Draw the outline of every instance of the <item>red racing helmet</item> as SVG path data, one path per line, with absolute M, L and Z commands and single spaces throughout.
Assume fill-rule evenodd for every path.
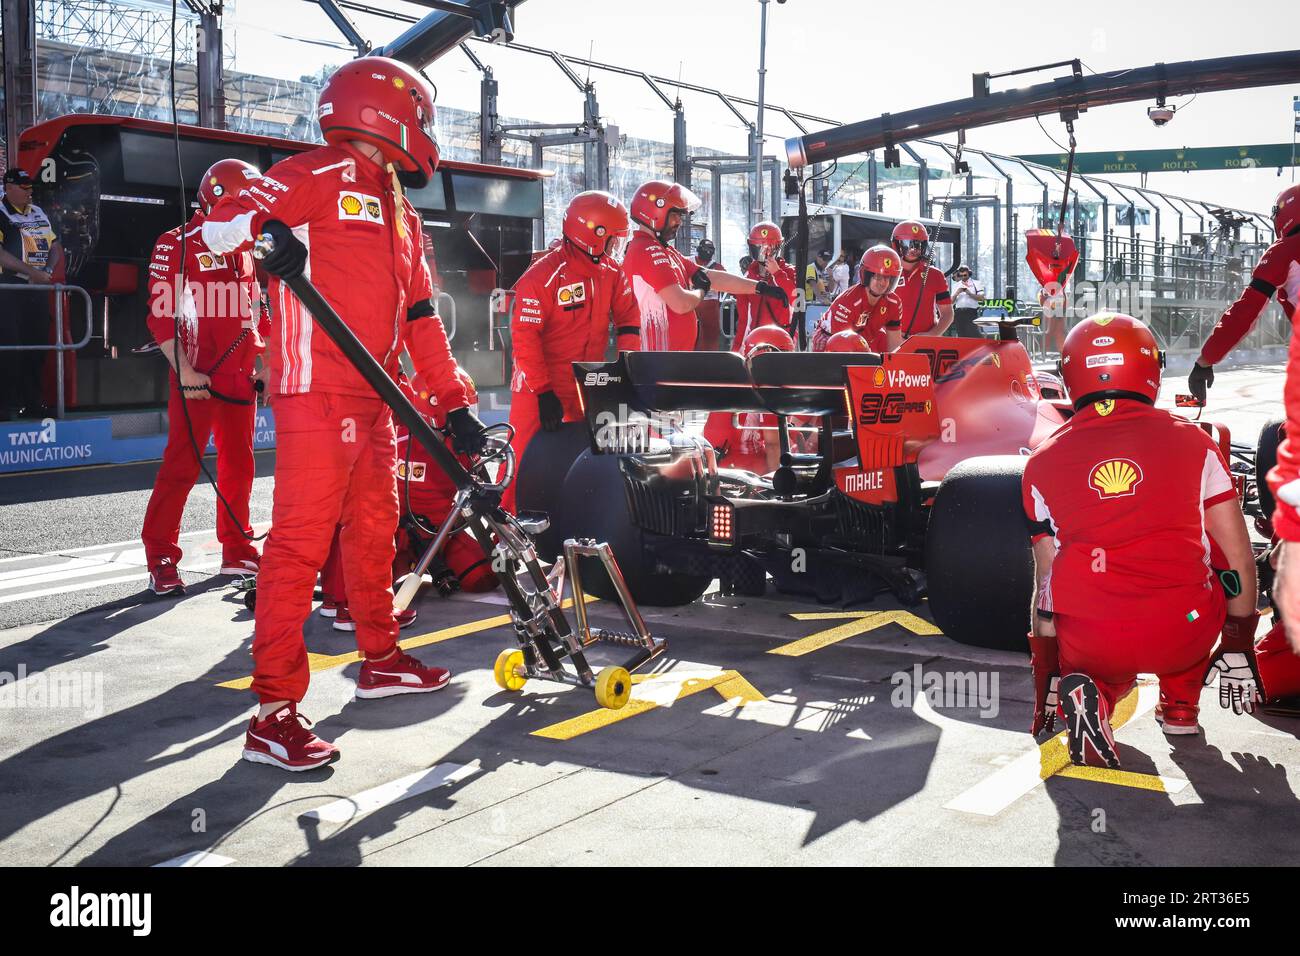
M 1125 314 L 1109 312 L 1092 315 L 1069 332 L 1062 347 L 1060 373 L 1075 409 L 1103 399 L 1128 398 L 1154 404 L 1159 389 L 1165 357 L 1149 328 L 1142 321 Z
M 741 354 L 745 361 L 762 352 L 771 351 L 781 351 L 790 352 L 794 351 L 794 342 L 788 332 L 776 325 L 764 325 L 753 329 L 746 335 L 741 347 Z
M 884 276 L 891 280 L 886 294 L 895 290 L 902 273 L 902 264 L 899 253 L 889 246 L 879 244 L 869 248 L 863 255 L 860 261 L 860 284 L 869 288 L 871 280 L 874 276 Z
M 562 227 L 562 236 L 597 262 L 603 255 L 609 255 L 616 260 L 621 260 L 630 229 L 629 212 L 618 199 L 610 193 L 601 191 L 585 191 L 574 196 L 567 207 Z
M 925 257 L 928 251 L 929 236 L 925 226 L 921 222 L 908 220 L 897 224 L 892 231 L 890 244 L 899 255 L 908 261 L 916 261 Z M 907 254 L 914 251 L 919 254 L 909 260 Z
M 353 60 L 339 68 L 324 85 L 319 95 L 318 120 L 324 139 L 333 146 L 353 139 L 368 143 L 379 149 L 387 161 L 393 163 L 404 186 L 417 189 L 425 186 L 437 167 L 439 154 L 434 128 L 433 90 L 420 74 L 405 64 L 388 58 L 371 56 Z
M 869 352 L 870 348 L 866 341 L 859 333 L 852 329 L 844 329 L 830 336 L 826 343 L 824 351 L 829 352 Z
M 1296 184 L 1282 191 L 1278 196 L 1272 209 L 1272 218 L 1276 238 L 1282 238 L 1290 235 L 1300 229 L 1300 184 Z
M 751 228 L 748 239 L 752 255 L 759 261 L 765 261 L 778 254 L 784 242 L 784 238 L 780 228 L 774 221 L 761 221 Z
M 637 190 L 631 202 L 630 213 L 632 220 L 645 226 L 657 234 L 666 227 L 669 215 L 674 209 L 684 216 L 700 208 L 701 200 L 690 189 L 679 184 L 656 180 L 644 183 Z
M 259 179 L 261 174 L 257 168 L 246 162 L 236 159 L 224 159 L 215 163 L 204 173 L 199 186 L 197 198 L 201 212 L 206 216 L 223 196 L 230 195 L 238 195 L 246 186 L 249 181 Z

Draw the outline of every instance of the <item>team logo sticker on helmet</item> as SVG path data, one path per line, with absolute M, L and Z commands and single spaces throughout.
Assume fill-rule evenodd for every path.
M 1115 344 L 1115 338 L 1108 336 L 1100 336 L 1092 340 L 1092 345 L 1098 347 L 1108 347 Z M 1146 355 L 1146 349 L 1142 350 Z
M 1131 496 L 1135 494 L 1137 485 L 1142 481 L 1143 476 L 1140 466 L 1130 459 L 1121 458 L 1107 460 L 1095 466 L 1089 474 L 1089 483 L 1097 492 L 1101 500 Z
M 361 193 L 349 191 L 344 191 L 339 194 L 339 219 L 348 221 L 367 222 L 383 225 L 384 221 L 382 205 L 378 197 Z
M 1124 364 L 1124 355 L 1121 353 L 1103 353 L 1096 355 L 1088 356 L 1085 361 L 1086 368 L 1091 368 L 1122 365 Z

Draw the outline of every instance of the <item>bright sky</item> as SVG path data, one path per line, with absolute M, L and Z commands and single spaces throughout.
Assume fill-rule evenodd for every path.
M 971 73 L 1006 71 L 1076 57 L 1098 72 L 1174 61 L 1272 51 L 1299 46 L 1294 0 L 1182 0 L 1174 6 L 1105 0 L 1066 5 L 1010 0 L 984 6 L 947 0 L 890 6 L 857 0 L 775 0 L 769 4 L 767 99 L 786 107 L 850 122 L 971 95 Z M 605 0 L 526 0 L 517 13 L 517 41 L 700 84 L 756 99 L 760 3 L 756 0 Z M 1177 98 L 1187 109 L 1161 130 L 1146 119 L 1146 101 L 1089 111 L 1075 125 L 1082 151 L 1291 143 L 1296 85 Z M 339 35 L 316 5 L 302 0 L 238 0 L 234 18 L 240 68 L 294 78 L 350 56 L 347 50 L 275 40 L 273 32 L 337 43 Z M 498 68 L 502 113 L 550 122 L 569 122 L 581 118 L 581 101 L 574 87 L 541 59 L 495 51 L 477 44 L 472 48 Z M 1277 192 L 1300 176 L 1290 169 L 1268 170 L 1151 174 L 1150 188 L 1267 213 Z M 603 113 L 630 135 L 669 140 L 672 115 L 635 80 L 594 74 Z M 744 153 L 744 130 L 720 103 L 687 96 L 687 124 L 691 142 Z M 1011 154 L 1056 151 L 1033 120 L 969 131 L 968 145 Z M 458 51 L 428 68 L 444 104 L 476 110 L 478 74 Z M 353 14 L 362 34 L 377 44 L 396 36 L 405 25 Z M 781 140 L 792 130 L 769 112 L 768 154 L 784 156 Z M 415 4 L 370 0 L 372 5 L 423 14 Z M 1051 135 L 1065 140 L 1058 118 L 1042 119 Z

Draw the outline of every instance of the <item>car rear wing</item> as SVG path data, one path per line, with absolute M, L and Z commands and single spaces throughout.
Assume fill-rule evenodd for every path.
M 681 412 L 767 412 L 781 416 L 799 415 L 820 416 L 848 414 L 845 368 L 857 366 L 880 366 L 882 357 L 873 353 L 760 353 L 748 363 L 737 353 L 718 351 L 684 352 L 622 352 L 614 362 L 573 363 L 582 408 L 597 451 L 645 450 L 650 423 L 662 425 L 677 421 Z

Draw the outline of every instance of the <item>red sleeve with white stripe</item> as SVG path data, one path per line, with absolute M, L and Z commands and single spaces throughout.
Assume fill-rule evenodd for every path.
M 1207 446 L 1203 463 L 1201 481 L 1201 499 L 1206 509 L 1222 502 L 1236 497 L 1236 492 L 1227 463 L 1223 459 L 1220 449 L 1206 433 L 1197 429 Z
M 224 196 L 207 217 L 203 226 L 203 240 L 209 249 L 222 254 L 247 249 L 268 220 L 277 220 L 292 228 L 305 225 L 318 206 L 309 158 L 313 153 L 304 153 L 274 164 L 260 179 L 249 182 L 248 186 L 237 194 Z
M 561 263 L 548 256 L 538 263 L 543 269 L 531 268 L 519 279 L 514 288 L 515 295 L 511 323 L 511 338 L 513 349 L 514 371 L 511 384 L 512 391 L 539 394 L 553 389 L 544 355 L 543 343 L 546 321 L 554 304 L 550 296 Z

